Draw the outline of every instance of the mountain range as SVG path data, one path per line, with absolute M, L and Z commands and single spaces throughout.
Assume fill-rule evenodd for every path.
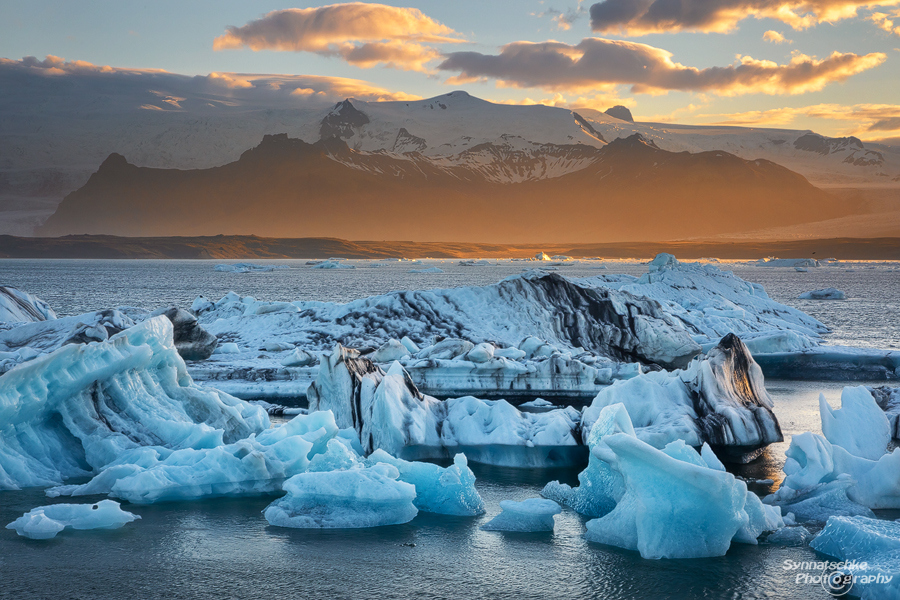
M 156 124 L 150 128 L 144 114 L 134 131 L 107 131 L 101 126 L 81 140 L 81 152 L 62 151 L 72 140 L 58 140 L 39 153 L 32 148 L 41 135 L 12 137 L 22 148 L 0 159 L 0 202 L 32 208 L 26 226 L 38 225 L 45 217 L 24 199 L 37 198 L 49 206 L 55 197 L 67 196 L 52 216 L 34 231 L 39 234 L 98 233 L 125 235 L 202 235 L 224 233 L 287 236 L 324 235 L 363 239 L 469 240 L 503 230 L 503 241 L 634 239 L 712 235 L 836 218 L 863 212 L 866 206 L 824 193 L 813 185 L 900 186 L 900 156 L 891 147 L 875 147 L 853 138 L 827 138 L 808 131 L 634 123 L 625 111 L 571 110 L 553 107 L 494 104 L 457 91 L 427 100 L 375 103 L 348 99 L 322 110 L 205 113 L 192 119 L 189 114 L 153 115 Z M 120 150 L 93 166 L 68 164 L 58 156 L 76 154 L 80 162 L 96 156 L 99 148 Z M 110 119 L 121 126 L 123 116 Z

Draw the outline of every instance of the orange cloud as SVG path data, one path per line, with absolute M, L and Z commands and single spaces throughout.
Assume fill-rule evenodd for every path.
M 863 55 L 836 52 L 823 60 L 797 53 L 787 65 L 738 56 L 738 64 L 700 69 L 673 62 L 671 53 L 648 45 L 628 41 L 587 38 L 575 46 L 553 41 L 537 43 L 515 42 L 502 47 L 499 55 L 487 55 L 475 52 L 449 53 L 437 69 L 460 72 L 451 82 L 457 83 L 486 78 L 496 80 L 501 87 L 536 88 L 567 93 L 577 93 L 612 84 L 629 84 L 633 93 L 664 93 L 671 90 L 711 92 L 720 95 L 734 95 L 752 93 L 779 94 L 798 94 L 821 89 L 829 83 L 844 80 L 852 75 L 880 65 L 887 58 L 882 52 Z
M 861 9 L 900 5 L 900 0 L 682 0 L 675 2 L 668 0 L 604 0 L 591 6 L 590 11 L 592 29 L 597 32 L 633 35 L 680 31 L 725 32 L 731 30 L 741 21 L 749 17 L 779 20 L 798 30 L 808 28 L 820 23 L 831 23 L 856 16 Z
M 894 11 L 891 15 L 878 12 L 872 13 L 869 17 L 870 20 L 875 23 L 877 27 L 889 33 L 900 36 L 900 26 L 897 22 L 900 18 L 900 11 Z
M 290 9 L 274 11 L 241 27 L 230 26 L 223 35 L 215 38 L 213 45 L 215 50 L 231 49 L 247 47 L 255 51 L 266 50 L 309 52 L 327 56 L 337 56 L 356 66 L 370 67 L 378 64 L 404 70 L 427 71 L 424 65 L 440 56 L 439 51 L 423 43 L 457 43 L 463 40 L 454 30 L 430 18 L 417 9 L 357 2 L 304 9 Z
M 764 33 L 763 40 L 778 44 L 785 43 L 791 44 L 793 42 L 790 40 L 786 39 L 784 35 L 778 32 L 773 30 L 769 30 Z

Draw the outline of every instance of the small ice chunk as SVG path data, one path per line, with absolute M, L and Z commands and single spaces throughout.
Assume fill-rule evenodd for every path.
M 495 348 L 494 353 L 494 357 L 499 357 L 506 358 L 512 360 L 520 360 L 526 356 L 526 352 L 518 348 L 510 347 L 508 348 Z
M 6 529 L 15 529 L 18 535 L 34 539 L 49 539 L 55 537 L 59 532 L 68 527 L 78 530 L 99 529 L 115 529 L 142 517 L 122 510 L 119 503 L 111 500 L 103 500 L 95 504 L 60 504 L 38 507 L 33 509 L 8 525 Z
M 450 360 L 465 355 L 475 347 L 471 342 L 464 340 L 451 338 L 440 341 L 429 347 L 422 349 L 416 356 L 421 359 L 444 360 Z
M 401 341 L 391 338 L 375 351 L 370 357 L 372 361 L 379 363 L 387 363 L 395 361 L 410 355 L 410 351 Z
M 491 360 L 494 356 L 494 346 L 489 343 L 479 343 L 471 350 L 466 355 L 466 359 L 475 363 L 485 363 Z
M 419 346 L 407 336 L 404 336 L 400 341 L 403 346 L 406 347 L 409 352 L 413 354 L 417 354 L 420 350 Z
M 285 358 L 281 362 L 282 365 L 288 367 L 300 367 L 312 365 L 318 360 L 314 355 L 299 348 L 297 348 Z
M 270 504 L 264 511 L 264 516 L 271 525 L 296 528 L 363 528 L 406 523 L 412 520 L 418 512 L 413 503 L 416 496 L 416 488 L 411 484 L 398 481 L 399 473 L 396 467 L 382 463 L 371 467 L 341 471 L 309 472 L 296 475 L 285 482 L 283 487 L 287 495 Z
M 520 502 L 511 500 L 500 501 L 500 506 L 503 512 L 481 527 L 485 530 L 501 531 L 530 532 L 553 531 L 555 523 L 554 515 L 561 513 L 561 507 L 554 501 L 541 498 L 531 498 Z
M 237 344 L 233 342 L 224 343 L 218 344 L 213 354 L 237 354 L 241 352 Z
M 802 546 L 806 544 L 808 540 L 812 537 L 809 531 L 804 527 L 798 525 L 793 527 L 786 527 L 772 533 L 767 536 L 765 542 L 785 546 Z
M 271 341 L 266 343 L 264 347 L 266 351 L 271 352 L 280 352 L 294 349 L 295 345 L 290 343 L 284 342 Z

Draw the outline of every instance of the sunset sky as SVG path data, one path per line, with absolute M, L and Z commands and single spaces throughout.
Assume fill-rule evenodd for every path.
M 900 137 L 900 0 L 720 0 L 584 0 L 466 0 L 340 4 L 229 1 L 81 2 L 35 0 L 0 4 L 0 69 L 15 69 L 41 77 L 91 77 L 90 86 L 107 77 L 113 86 L 124 79 L 111 77 L 121 70 L 133 71 L 130 83 L 152 76 L 145 69 L 202 77 L 180 79 L 182 87 L 216 85 L 249 98 L 257 89 L 283 88 L 285 101 L 299 104 L 357 96 L 368 100 L 434 96 L 458 89 L 495 102 L 534 103 L 605 109 L 615 104 L 629 105 L 637 120 L 706 124 L 718 123 L 814 130 L 827 135 L 854 135 L 869 140 Z M 157 92 L 174 97 L 164 108 L 179 109 L 178 93 L 163 88 Z M 170 80 L 156 73 L 153 89 Z M 261 78 L 253 74 L 275 74 L 289 77 Z

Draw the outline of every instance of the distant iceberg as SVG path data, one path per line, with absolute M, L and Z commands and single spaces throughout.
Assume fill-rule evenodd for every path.
M 269 272 L 279 269 L 288 269 L 289 267 L 285 265 L 262 265 L 250 263 L 237 263 L 235 264 L 220 264 L 215 266 L 215 271 L 223 272 L 240 273 Z
M 799 299 L 822 300 L 844 300 L 846 297 L 846 293 L 835 288 L 825 288 L 801 293 L 798 297 Z

